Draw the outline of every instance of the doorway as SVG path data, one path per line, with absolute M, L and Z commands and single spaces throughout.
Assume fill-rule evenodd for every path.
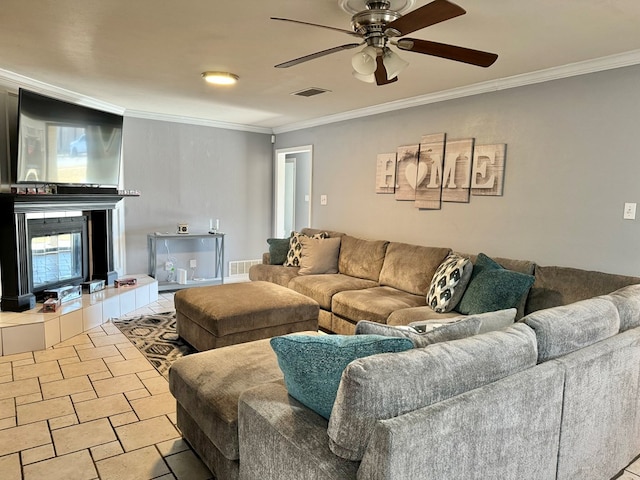
M 293 230 L 298 231 L 303 228 L 311 226 L 312 162 L 313 150 L 312 145 L 282 149 L 276 149 L 275 154 L 274 216 L 274 236 L 278 238 L 287 238 Z

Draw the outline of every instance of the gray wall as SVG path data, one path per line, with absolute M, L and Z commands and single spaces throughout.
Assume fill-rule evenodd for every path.
M 265 240 L 271 233 L 272 173 L 272 147 L 270 135 L 159 121 L 125 117 L 123 142 L 124 188 L 140 190 L 142 196 L 125 199 L 126 267 L 128 273 L 147 273 L 147 234 L 156 231 L 175 232 L 178 221 L 188 223 L 192 232 L 207 232 L 210 219 L 220 219 L 220 229 L 226 234 L 225 271 L 228 275 L 228 260 L 258 259 L 267 246 Z
M 534 260 L 541 265 L 561 265 L 640 276 L 640 220 L 622 220 L 624 202 L 640 202 L 640 170 L 638 134 L 640 127 L 640 66 L 629 67 L 433 104 L 319 127 L 279 134 L 276 141 L 277 149 L 314 144 L 312 226 L 343 231 L 356 236 L 438 246 L 448 246 L 461 251 Z M 419 143 L 422 134 L 446 132 L 449 139 L 474 137 L 477 144 L 507 143 L 504 193 L 502 197 L 472 197 L 469 204 L 444 203 L 440 211 L 417 210 L 410 202 L 395 201 L 393 195 L 374 194 L 377 153 L 393 152 L 400 145 Z M 320 206 L 320 194 L 328 194 L 328 205 Z

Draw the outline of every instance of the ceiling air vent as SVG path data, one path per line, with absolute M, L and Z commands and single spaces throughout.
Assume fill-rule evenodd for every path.
M 293 95 L 305 97 L 310 97 L 325 93 L 330 91 L 328 90 L 315 87 L 312 87 L 307 89 L 292 93 L 291 95 Z

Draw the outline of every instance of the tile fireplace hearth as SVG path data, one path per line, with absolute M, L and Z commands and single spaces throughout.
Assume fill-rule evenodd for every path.
M 81 333 L 101 325 L 111 318 L 117 318 L 158 300 L 158 284 L 156 280 L 146 275 L 127 275 L 127 277 L 135 277 L 138 283 L 134 286 L 117 288 L 110 286 L 103 290 L 92 294 L 83 294 L 81 298 L 63 303 L 57 312 L 43 313 L 42 303 L 38 303 L 35 308 L 22 312 L 0 311 L 0 356 L 46 349 Z

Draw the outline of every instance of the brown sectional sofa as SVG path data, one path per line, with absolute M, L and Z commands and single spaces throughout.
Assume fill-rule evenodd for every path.
M 253 266 L 249 273 L 250 279 L 268 281 L 285 286 L 316 300 L 320 306 L 319 325 L 324 330 L 341 334 L 353 334 L 358 320 L 367 320 L 394 325 L 406 325 L 414 321 L 433 320 L 457 316 L 459 312 L 436 313 L 426 303 L 427 292 L 435 271 L 451 250 L 447 248 L 412 245 L 404 243 L 361 239 L 335 231 L 306 228 L 301 232 L 310 235 L 326 231 L 331 237 L 342 236 L 337 274 L 298 275 L 299 268 L 269 264 L 269 253 L 263 255 L 263 264 Z M 557 266 L 546 267 L 538 265 L 531 261 L 494 257 L 497 262 L 506 269 L 535 276 L 535 283 L 518 307 L 517 319 L 531 312 L 602 295 L 627 285 L 640 283 L 640 278 Z M 474 263 L 477 255 L 468 255 Z

